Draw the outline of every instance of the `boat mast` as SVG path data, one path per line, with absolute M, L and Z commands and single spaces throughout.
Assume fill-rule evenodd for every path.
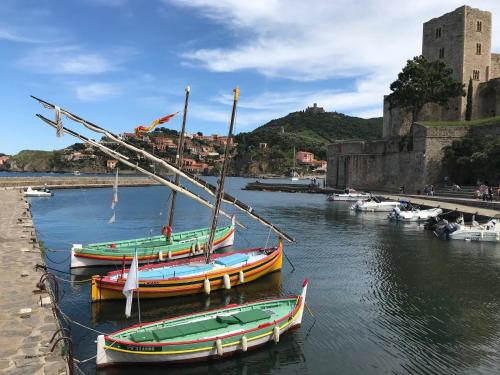
M 176 165 L 179 170 L 182 168 L 184 147 L 185 139 L 185 128 L 187 115 L 189 95 L 190 93 L 190 86 L 188 85 L 185 90 L 185 99 L 183 117 L 181 131 L 178 144 L 176 158 Z M 169 228 L 173 226 L 174 214 L 176 202 L 176 196 L 177 192 L 174 190 L 172 194 L 169 213 L 168 224 Z M 180 180 L 180 175 L 175 173 L 175 178 L 174 182 L 178 187 Z
M 141 155 L 148 159 L 160 164 L 174 174 L 178 174 L 195 185 L 201 188 L 213 196 L 216 194 L 217 188 L 204 180 L 186 171 L 178 169 L 167 161 L 157 157 L 124 141 L 117 135 L 60 107 L 60 112 L 71 120 L 81 124 L 88 129 L 95 132 L 103 135 L 114 141 L 121 146 L 125 147 L 139 155 Z M 290 242 L 295 242 L 295 239 L 286 233 L 278 227 L 263 217 L 257 214 L 253 208 L 227 193 L 223 193 L 223 200 L 228 203 L 233 205 L 253 218 L 262 224 L 270 228 L 280 236 Z M 55 109 L 55 105 L 37 97 L 31 96 L 46 108 Z M 44 121 L 53 126 L 53 121 L 44 118 Z M 42 118 L 41 114 L 39 117 Z
M 132 163 L 128 157 L 103 145 L 96 141 L 88 138 L 72 130 L 62 126 L 63 131 L 81 140 L 94 146 L 106 154 L 116 159 L 125 165 L 142 173 L 173 190 L 175 190 L 211 209 L 215 208 L 209 201 L 189 190 L 181 186 L 178 186 L 168 179 L 160 176 L 146 169 L 141 167 L 137 163 Z M 48 119 L 38 113 L 36 116 L 52 127 L 57 128 L 57 124 L 53 121 Z M 221 210 L 220 213 L 229 218 L 233 217 Z M 243 225 L 237 222 L 238 225 L 242 226 Z
M 237 87 L 233 90 L 234 94 L 232 112 L 225 149 L 223 164 L 221 170 L 218 188 L 214 205 L 213 214 L 210 232 L 205 254 L 206 263 L 210 262 L 211 254 L 213 250 L 213 244 L 217 227 L 220 207 L 224 193 L 224 184 L 229 165 L 229 160 L 230 146 L 232 143 L 233 130 L 236 114 L 236 110 L 239 94 L 239 88 Z

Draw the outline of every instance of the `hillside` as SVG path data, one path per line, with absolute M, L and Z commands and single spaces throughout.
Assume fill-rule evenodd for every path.
M 313 152 L 317 159 L 326 159 L 326 146 L 336 140 L 351 139 L 371 139 L 382 138 L 382 118 L 363 119 L 334 112 L 313 113 L 301 111 L 291 113 L 285 117 L 273 120 L 251 132 L 237 134 L 236 139 L 238 146 L 238 155 L 235 159 L 235 168 L 238 174 L 279 173 L 287 173 L 293 163 L 293 149 Z M 267 150 L 259 150 L 259 143 L 267 143 Z

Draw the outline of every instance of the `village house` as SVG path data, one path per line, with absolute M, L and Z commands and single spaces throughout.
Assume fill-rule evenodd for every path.
M 310 152 L 304 151 L 298 151 L 296 154 L 296 161 L 301 164 L 313 164 L 311 163 L 315 160 L 314 158 L 314 154 Z
M 173 139 L 167 136 L 154 136 L 153 141 L 154 147 L 160 151 L 164 152 L 168 149 L 175 149 L 178 147 L 177 146 Z
M 3 166 L 10 158 L 10 156 L 4 155 L 5 156 L 0 156 L 0 166 Z
M 106 161 L 106 165 L 107 169 L 115 169 L 117 165 L 118 161 L 113 159 L 111 159 Z
M 207 163 L 202 163 L 190 158 L 184 158 L 183 161 L 183 169 L 189 172 L 194 173 L 203 173 L 209 171 L 210 167 Z

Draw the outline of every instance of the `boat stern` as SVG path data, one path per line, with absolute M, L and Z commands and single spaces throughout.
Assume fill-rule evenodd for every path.
M 73 244 L 72 248 L 71 248 L 70 267 L 71 268 L 76 268 L 81 267 L 80 263 L 81 263 L 79 259 L 75 256 L 75 250 L 78 250 L 83 248 L 83 245 L 81 244 Z
M 104 335 L 98 335 L 97 338 L 97 347 L 96 360 L 96 364 L 97 368 L 103 367 L 107 365 L 112 364 L 112 359 L 108 356 L 108 352 L 105 348 L 105 340 Z
M 293 326 L 300 326 L 302 321 L 303 314 L 306 302 L 306 298 L 308 283 L 308 279 L 306 278 L 303 283 L 302 291 L 300 297 L 300 302 L 301 306 L 299 307 L 299 311 L 295 319 L 294 318 L 294 322 Z

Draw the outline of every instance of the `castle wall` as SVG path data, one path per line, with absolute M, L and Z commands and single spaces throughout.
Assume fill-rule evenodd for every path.
M 402 145 L 399 140 L 387 141 L 378 141 L 337 142 L 328 147 L 327 185 L 343 188 L 350 187 L 367 190 L 374 189 L 398 189 L 400 185 L 404 184 L 408 191 L 415 191 L 421 189 L 420 184 L 422 180 L 425 164 L 424 152 L 418 150 L 401 152 Z
M 476 82 L 487 82 L 491 63 L 491 13 L 477 9 L 465 7 L 465 32 L 463 60 L 464 59 L 461 81 L 465 84 L 469 83 L 469 78 L 473 77 L 473 70 L 479 70 L 479 78 Z M 477 43 L 481 44 L 481 53 L 477 54 Z M 477 31 L 477 21 L 481 22 L 481 31 Z
M 463 48 L 461 48 L 464 44 L 465 7 L 461 7 L 452 12 L 446 14 L 440 17 L 431 19 L 423 24 L 422 55 L 430 61 L 440 59 L 439 54 L 440 48 L 444 48 L 444 57 L 442 59 L 448 66 L 452 68 L 456 79 L 462 81 L 463 77 L 461 73 L 463 69 Z M 435 32 L 439 29 L 441 30 L 440 35 Z
M 407 111 L 405 111 L 398 107 L 393 109 L 389 110 L 390 106 L 388 101 L 387 96 L 385 96 L 383 106 L 384 106 L 383 121 L 383 138 L 385 139 L 393 137 L 403 136 L 409 133 L 412 120 L 412 115 Z
M 491 53 L 491 60 L 490 77 L 488 78 L 492 79 L 499 78 L 500 76 L 500 54 L 493 53 L 492 55 Z
M 472 136 L 477 137 L 492 135 L 500 136 L 500 125 L 463 127 L 450 126 L 442 127 L 425 127 L 414 122 L 411 113 L 400 108 L 390 108 L 386 95 L 384 99 L 383 140 L 377 141 L 338 142 L 330 145 L 327 152 L 328 158 L 327 181 L 329 186 L 343 187 L 347 186 L 363 189 L 398 189 L 400 185 L 405 185 L 407 191 L 419 191 L 427 184 L 442 183 L 445 172 L 442 167 L 442 159 L 445 147 L 450 145 L 456 140 Z M 453 69 L 455 78 L 464 84 L 466 89 L 471 77 L 473 80 L 473 98 L 472 119 L 482 118 L 500 115 L 500 54 L 491 54 L 492 13 L 467 6 L 462 6 L 454 11 L 424 23 L 422 53 L 429 60 L 441 60 Z M 442 121 L 465 120 L 467 97 L 452 98 L 447 107 L 431 103 L 424 106 L 418 116 L 418 121 Z

